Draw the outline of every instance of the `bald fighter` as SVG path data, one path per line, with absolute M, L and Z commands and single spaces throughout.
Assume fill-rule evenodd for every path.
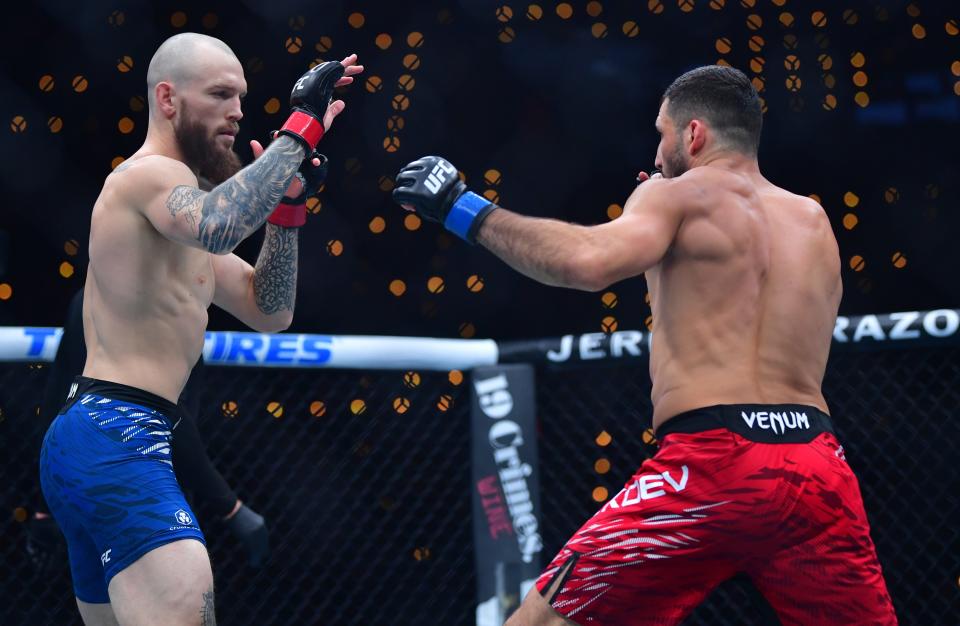
M 394 194 L 396 201 L 472 242 L 478 242 L 520 272 L 545 284 L 595 291 L 642 273 L 646 276 L 656 328 L 651 349 L 653 424 L 661 444 L 658 452 L 567 542 L 508 622 L 508 626 L 577 624 L 618 626 L 679 624 L 719 583 L 743 571 L 776 609 L 783 625 L 897 623 L 871 538 L 859 488 L 834 433 L 821 387 L 842 290 L 838 247 L 826 214 L 816 202 L 775 186 L 762 176 L 757 159 L 762 122 L 760 99 L 747 77 L 736 69 L 714 66 L 695 69 L 679 77 L 664 93 L 655 126 L 661 136 L 655 163 L 663 175 L 641 173 L 619 219 L 590 227 L 514 214 L 465 189 L 454 166 L 440 157 L 425 157 L 401 169 Z
M 256 331 L 271 332 L 287 329 L 292 320 L 296 291 L 298 227 L 305 223 L 305 197 L 316 192 L 325 164 L 314 148 L 346 105 L 332 98 L 334 87 L 349 84 L 362 69 L 354 54 L 339 62 L 322 62 L 297 80 L 291 94 L 292 113 L 268 149 L 252 140 L 255 162 L 242 169 L 233 148 L 247 87 L 240 61 L 222 40 L 188 32 L 165 40 L 152 58 L 147 73 L 150 119 L 144 145 L 108 176 L 93 209 L 83 315 L 84 334 L 88 352 L 83 374 L 73 383 L 66 405 L 47 431 L 40 459 L 41 484 L 50 509 L 66 537 L 76 600 L 85 625 L 214 625 L 213 580 L 204 538 L 176 480 L 170 460 L 170 433 L 176 426 L 176 403 L 203 346 L 209 304 L 215 303 Z M 264 241 L 255 267 L 231 253 L 237 245 L 267 222 Z M 199 189 L 200 176 L 212 183 L 209 192 Z

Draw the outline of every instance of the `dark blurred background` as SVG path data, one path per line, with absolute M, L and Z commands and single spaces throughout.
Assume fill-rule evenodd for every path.
M 152 53 L 166 37 L 185 30 L 207 33 L 227 41 L 244 65 L 249 87 L 237 150 L 249 160 L 248 142 L 283 124 L 290 86 L 311 63 L 357 53 L 367 72 L 342 95 L 349 105 L 320 147 L 332 160 L 331 176 L 303 233 L 298 308 L 292 331 L 510 338 L 596 331 L 605 317 L 614 316 L 619 328 L 642 328 L 649 314 L 642 277 L 611 286 L 618 303 L 609 310 L 601 295 L 543 287 L 513 272 L 483 249 L 468 246 L 428 222 L 415 228 L 388 195 L 398 167 L 424 154 L 443 154 L 463 171 L 471 188 L 518 212 L 591 224 L 616 216 L 640 169 L 651 169 L 657 141 L 653 126 L 661 93 L 677 74 L 701 64 L 730 63 L 754 78 L 766 105 L 760 167 L 770 180 L 795 192 L 819 198 L 835 226 L 844 266 L 843 314 L 960 306 L 955 270 L 960 252 L 952 239 L 958 231 L 956 141 L 960 127 L 960 9 L 955 3 L 926 1 L 802 2 L 794 0 L 681 0 L 569 3 L 268 1 L 163 3 L 48 0 L 7 6 L 2 26 L 0 159 L 3 200 L 0 215 L 0 325 L 61 325 L 68 299 L 85 279 L 90 210 L 113 163 L 137 150 L 146 131 L 145 74 Z M 239 322 L 217 310 L 211 317 L 212 329 L 240 328 Z M 260 237 L 255 235 L 238 252 L 254 260 Z

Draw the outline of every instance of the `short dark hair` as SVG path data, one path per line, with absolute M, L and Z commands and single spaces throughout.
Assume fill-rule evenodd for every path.
M 760 99 L 758 93 L 749 79 L 743 72 L 731 67 L 714 65 L 696 68 L 681 75 L 665 91 L 663 99 L 668 100 L 667 112 L 679 130 L 685 128 L 692 119 L 700 118 L 708 122 L 724 145 L 736 151 L 755 156 L 758 150 L 762 124 L 762 115 Z

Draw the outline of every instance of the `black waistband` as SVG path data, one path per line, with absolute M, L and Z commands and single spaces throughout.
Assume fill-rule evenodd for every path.
M 172 420 L 176 419 L 177 413 L 177 405 L 162 397 L 138 388 L 114 382 L 80 376 L 77 376 L 71 386 L 67 399 L 66 408 L 68 408 L 82 396 L 88 394 L 100 396 L 114 400 L 128 402 L 158 411 L 164 416 Z
M 767 443 L 807 443 L 823 432 L 834 433 L 830 417 L 816 407 L 794 404 L 744 404 L 740 405 L 719 405 L 701 408 L 682 413 L 667 420 L 657 429 L 656 436 L 662 438 L 671 433 L 693 433 L 720 428 L 730 430 L 752 441 Z

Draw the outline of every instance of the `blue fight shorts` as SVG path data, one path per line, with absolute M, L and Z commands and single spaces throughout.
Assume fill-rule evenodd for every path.
M 40 460 L 41 485 L 52 515 L 62 530 L 67 542 L 75 596 L 86 603 L 109 603 L 108 586 L 113 577 L 148 552 L 165 544 L 182 539 L 194 539 L 205 544 L 203 535 L 176 479 L 171 462 L 171 432 L 175 426 L 176 406 L 163 398 L 133 387 L 78 376 L 72 386 L 65 407 L 52 423 L 44 439 Z

